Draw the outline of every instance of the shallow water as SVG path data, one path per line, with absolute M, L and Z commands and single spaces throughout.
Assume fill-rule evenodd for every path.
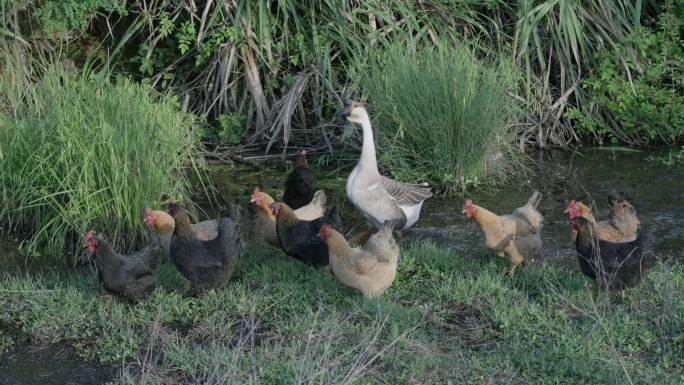
M 684 261 L 684 182 L 684 166 L 666 166 L 659 162 L 646 160 L 659 153 L 588 149 L 581 152 L 559 151 L 537 152 L 529 163 L 531 169 L 526 177 L 515 179 L 506 186 L 495 189 L 482 188 L 467 195 L 477 204 L 499 214 L 505 214 L 524 204 L 535 189 L 545 194 L 539 209 L 545 217 L 545 225 L 542 235 L 544 245 L 542 253 L 535 259 L 566 263 L 575 263 L 574 246 L 570 239 L 567 217 L 563 212 L 570 198 L 587 202 L 595 201 L 599 219 L 607 214 L 607 195 L 613 189 L 624 192 L 639 214 L 643 229 L 655 231 L 658 251 L 665 256 L 673 256 Z M 256 184 L 278 200 L 282 193 L 289 166 L 284 161 L 251 165 L 229 166 L 214 166 L 208 175 L 217 192 L 209 200 L 203 193 L 195 197 L 203 211 L 198 219 L 212 218 L 228 211 L 229 201 L 246 208 L 242 228 L 246 238 L 252 234 L 252 220 L 256 213 L 249 202 L 251 191 Z M 420 219 L 414 227 L 404 232 L 403 244 L 418 239 L 430 239 L 441 245 L 455 250 L 465 257 L 476 257 L 491 254 L 485 249 L 480 228 L 461 213 L 464 196 L 446 197 L 437 195 L 425 201 Z M 319 188 L 325 189 L 328 194 L 328 202 L 340 205 L 345 230 L 354 233 L 365 228 L 365 221 L 346 199 L 344 188 L 346 178 L 353 165 L 316 166 L 311 160 L 311 168 L 317 173 Z M 41 261 L 27 261 L 16 249 L 20 242 L 6 234 L 0 238 L 0 271 L 12 269 L 31 270 L 46 265 Z
M 499 214 L 508 213 L 525 203 L 535 189 L 545 194 L 539 209 L 545 217 L 545 225 L 542 235 L 544 250 L 536 259 L 567 264 L 576 268 L 574 246 L 570 238 L 567 217 L 563 212 L 570 199 L 582 200 L 586 203 L 593 201 L 598 209 L 598 218 L 604 218 L 607 213 L 607 195 L 613 189 L 623 192 L 637 210 L 644 230 L 655 231 L 658 251 L 663 255 L 684 259 L 684 192 L 683 188 L 684 166 L 666 166 L 659 162 L 646 160 L 654 153 L 589 149 L 582 152 L 556 151 L 539 152 L 532 156 L 530 173 L 524 178 L 516 179 L 506 186 L 495 190 L 481 189 L 468 195 L 475 203 Z M 477 257 L 491 254 L 484 248 L 484 239 L 478 226 L 461 213 L 464 197 L 445 197 L 435 196 L 425 202 L 419 222 L 404 234 L 403 243 L 419 239 L 430 239 L 441 245 L 455 250 L 465 257 Z M 254 185 L 258 185 L 275 197 L 280 197 L 287 172 L 285 163 L 265 167 L 261 165 L 218 168 L 211 178 L 220 190 L 219 201 L 237 200 L 238 204 L 249 206 L 249 195 Z M 330 195 L 329 202 L 341 204 L 345 228 L 353 232 L 364 228 L 364 220 L 345 199 L 344 185 L 349 169 L 329 171 L 312 165 L 317 174 L 320 188 L 325 188 Z M 202 205 L 210 213 L 217 210 L 206 203 Z

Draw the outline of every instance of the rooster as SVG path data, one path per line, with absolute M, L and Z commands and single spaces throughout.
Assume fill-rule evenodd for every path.
M 309 168 L 306 156 L 307 152 L 303 149 L 297 156 L 294 168 L 289 175 L 285 183 L 285 191 L 283 197 L 283 201 L 294 210 L 298 209 L 309 204 L 312 200 L 316 191 L 316 178 Z
M 467 217 L 475 220 L 480 226 L 484 234 L 487 247 L 502 257 L 507 257 L 512 264 L 505 274 L 513 275 L 518 265 L 541 250 L 542 245 L 541 236 L 543 225 L 543 217 L 537 208 L 542 198 L 541 192 L 534 192 L 525 205 L 514 210 L 511 214 L 499 216 L 481 207 L 474 205 L 471 199 L 466 200 L 462 211 Z
M 571 200 L 565 212 L 568 214 L 569 218 L 581 216 L 585 218 L 594 225 L 594 231 L 599 239 L 615 242 L 625 242 L 635 240 L 640 226 L 640 221 L 636 211 L 633 206 L 618 193 L 612 191 L 607 198 L 611 209 L 609 216 L 604 220 L 597 223 L 589 207 L 583 203 Z M 571 229 L 572 240 L 576 240 L 576 230 Z
M 240 251 L 240 235 L 235 221 L 225 217 L 218 220 L 218 234 L 213 240 L 200 240 L 192 230 L 190 219 L 186 210 L 176 203 L 169 203 L 169 210 L 175 222 L 175 227 L 170 246 L 170 256 L 174 264 L 180 272 L 190 283 L 194 292 L 200 292 L 210 289 L 219 289 L 225 287 L 233 274 Z
M 138 302 L 149 296 L 154 290 L 156 283 L 155 274 L 161 249 L 159 242 L 159 237 L 154 234 L 151 243 L 143 249 L 138 251 L 131 255 L 123 255 L 115 252 L 109 243 L 101 237 L 93 236 L 92 230 L 85 235 L 84 245 L 90 253 L 94 253 L 100 281 L 106 291 L 126 299 L 132 302 Z
M 327 246 L 318 236 L 321 226 L 325 224 L 329 224 L 333 227 L 339 229 L 339 224 L 327 215 L 310 221 L 298 219 L 294 212 L 287 204 L 274 202 L 269 205 L 276 219 L 276 231 L 280 247 L 287 255 L 310 265 L 319 266 L 327 265 L 329 261 L 329 255 Z
M 386 222 L 379 230 L 369 238 L 364 248 L 351 248 L 344 236 L 335 230 L 328 224 L 323 224 L 320 229 L 319 236 L 327 245 L 329 252 L 330 264 L 334 275 L 341 283 L 361 291 L 365 296 L 372 298 L 381 295 L 389 287 L 395 279 L 400 250 L 392 234 L 393 227 L 390 222 Z
M 656 260 L 655 255 L 652 250 L 653 238 L 651 234 L 640 233 L 635 240 L 627 242 L 612 242 L 597 238 L 594 224 L 586 218 L 581 216 L 573 216 L 570 223 L 577 234 L 575 242 L 580 268 L 583 274 L 596 281 L 601 287 L 621 290 L 638 285 L 642 280 L 645 271 L 654 265 Z

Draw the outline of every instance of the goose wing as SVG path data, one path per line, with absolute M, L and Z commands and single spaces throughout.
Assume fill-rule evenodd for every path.
M 396 181 L 381 175 L 381 182 L 384 189 L 396 202 L 399 206 L 413 206 L 419 204 L 432 196 L 431 188 L 426 185 L 428 184 L 408 184 Z

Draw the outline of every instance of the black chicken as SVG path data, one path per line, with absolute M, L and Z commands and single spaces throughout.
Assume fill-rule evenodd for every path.
M 641 232 L 634 241 L 626 242 L 613 242 L 598 239 L 595 235 L 590 220 L 580 216 L 573 219 L 573 227 L 577 230 L 576 247 L 581 271 L 587 276 L 598 282 L 601 287 L 620 290 L 638 285 L 641 281 L 646 270 L 655 264 L 656 258 L 652 249 L 653 245 L 653 234 Z
M 316 191 L 316 178 L 309 168 L 306 156 L 306 150 L 301 150 L 296 160 L 295 165 L 288 177 L 285 183 L 285 190 L 282 201 L 295 210 L 310 203 L 313 198 Z
M 218 235 L 212 240 L 199 240 L 193 231 L 189 216 L 186 210 L 175 203 L 171 203 L 168 208 L 175 221 L 175 227 L 170 246 L 170 256 L 174 264 L 180 272 L 190 283 L 194 293 L 198 293 L 211 289 L 219 289 L 225 287 L 233 274 L 240 251 L 240 236 L 236 222 L 226 217 L 219 219 L 218 228 Z
M 131 255 L 123 255 L 115 252 L 107 241 L 100 237 L 93 237 L 92 230 L 85 235 L 85 246 L 90 252 L 95 253 L 95 261 L 97 266 L 99 279 L 106 291 L 133 302 L 137 302 L 149 296 L 154 290 L 156 283 L 155 275 L 161 250 L 159 237 L 151 232 L 152 242 L 143 249 Z
M 335 216 L 333 210 L 326 215 L 311 221 L 301 220 L 296 217 L 292 209 L 286 203 L 271 203 L 270 206 L 276 218 L 276 230 L 281 249 L 288 255 L 305 263 L 316 266 L 323 266 L 329 264 L 329 257 L 328 248 L 326 244 L 319 236 L 320 227 L 324 224 L 329 224 L 338 231 L 341 231 L 339 222 Z

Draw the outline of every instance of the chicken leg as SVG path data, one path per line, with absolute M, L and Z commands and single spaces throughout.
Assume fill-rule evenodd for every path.
M 515 271 L 519 265 L 523 263 L 524 259 L 523 257 L 517 250 L 513 249 L 514 250 L 508 250 L 504 252 L 506 257 L 507 257 L 511 263 L 511 265 L 504 275 L 512 277 Z

